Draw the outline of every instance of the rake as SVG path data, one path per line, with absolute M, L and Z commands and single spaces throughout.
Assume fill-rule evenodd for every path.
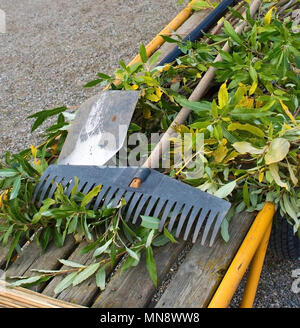
M 204 245 L 213 226 L 209 246 L 212 246 L 224 219 L 230 207 L 230 203 L 193 187 L 178 181 L 151 169 L 151 163 L 156 163 L 168 147 L 170 138 L 174 135 L 174 128 L 183 123 L 191 112 L 189 108 L 182 108 L 149 157 L 142 167 L 108 167 L 81 165 L 50 165 L 41 178 L 40 182 L 35 189 L 34 200 L 41 202 L 44 198 L 53 196 L 58 184 L 63 185 L 66 195 L 70 195 L 75 183 L 74 176 L 79 179 L 78 190 L 86 194 L 94 187 L 101 184 L 102 188 L 98 195 L 87 205 L 96 209 L 111 203 L 114 207 L 123 197 L 126 201 L 125 210 L 127 221 L 137 224 L 141 215 L 160 217 L 160 232 L 167 224 L 167 229 L 172 233 L 175 229 L 177 238 L 183 234 L 183 239 L 187 240 L 193 230 L 192 242 L 194 243 L 197 239 L 202 227 L 204 228 L 201 244 Z M 214 77 L 215 68 L 211 66 L 201 80 L 188 100 L 197 101 L 203 96 Z M 252 17 L 259 7 L 260 1 L 254 0 L 250 8 L 250 14 Z M 246 24 L 245 21 L 235 29 L 236 33 L 241 33 Z M 228 52 L 230 47 L 227 42 L 222 50 Z M 223 61 L 219 54 L 214 62 Z

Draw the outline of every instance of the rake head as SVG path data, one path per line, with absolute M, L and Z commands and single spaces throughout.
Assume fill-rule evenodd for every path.
M 102 188 L 99 194 L 88 204 L 95 209 L 110 203 L 115 207 L 123 197 L 126 201 L 125 209 L 126 220 L 136 224 L 140 223 L 140 215 L 152 216 L 160 218 L 160 232 L 166 226 L 170 232 L 175 230 L 177 239 L 182 234 L 185 241 L 193 232 L 192 241 L 194 243 L 198 237 L 201 228 L 204 229 L 201 243 L 204 244 L 211 231 L 211 236 L 209 246 L 212 246 L 223 221 L 231 205 L 229 202 L 209 194 L 150 169 L 134 167 L 110 167 L 63 165 L 51 165 L 44 173 L 35 190 L 34 199 L 40 202 L 44 199 L 52 197 L 59 183 L 65 190 L 66 195 L 70 195 L 75 183 L 74 177 L 79 178 L 78 190 L 86 194 L 94 187 L 101 184 Z M 135 178 L 140 178 L 143 182 L 140 188 L 131 188 L 130 183 Z

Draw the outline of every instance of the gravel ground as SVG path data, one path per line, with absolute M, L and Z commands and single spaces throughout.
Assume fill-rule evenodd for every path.
M 121 59 L 127 62 L 136 54 L 140 43 L 147 43 L 172 19 L 182 6 L 177 5 L 175 0 L 152 0 L 146 1 L 136 0 L 0 0 L 0 8 L 6 12 L 7 33 L 0 35 L 0 154 L 9 151 L 15 152 L 38 142 L 42 129 L 38 130 L 33 136 L 30 132 L 31 121 L 24 118 L 37 111 L 67 105 L 78 105 L 95 93 L 96 89 L 82 89 L 85 83 L 95 78 L 98 72 L 112 73 Z M 268 252 L 259 287 L 255 307 L 300 307 L 300 293 L 296 294 L 291 291 L 293 280 L 292 271 L 300 268 L 300 262 L 279 261 Z M 240 287 L 230 306 L 237 307 L 242 296 Z

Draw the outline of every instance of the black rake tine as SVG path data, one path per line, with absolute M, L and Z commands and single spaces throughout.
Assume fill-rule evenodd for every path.
M 177 228 L 175 237 L 178 238 L 181 232 L 181 230 L 183 226 L 186 219 L 192 208 L 191 206 L 187 205 L 185 205 L 182 211 Z
M 56 175 L 53 179 L 50 175 L 47 180 L 44 184 L 42 188 L 42 191 L 40 196 L 39 199 L 40 203 L 43 199 L 44 200 L 46 194 L 51 184 L 51 181 L 55 179 L 56 179 Z
M 48 198 L 52 198 L 53 195 L 57 188 L 58 184 L 62 182 L 64 178 L 62 177 L 56 177 L 55 180 L 54 180 L 48 195 Z
M 202 226 L 205 219 L 206 218 L 209 211 L 210 210 L 206 209 L 203 208 L 198 219 L 193 236 L 192 242 L 194 243 L 196 240 L 198 236 L 200 230 Z
M 46 179 L 49 178 L 49 173 L 45 172 L 40 179 L 40 181 L 37 185 L 34 192 L 33 199 L 33 201 L 34 203 L 38 194 L 41 189 L 41 188 L 44 184 Z
M 103 205 L 106 206 L 108 205 L 110 201 L 113 197 L 115 194 L 118 188 L 114 187 L 116 188 L 112 187 L 109 191 L 105 197 Z
M 152 197 L 154 196 L 151 197 L 146 209 L 144 214 L 145 216 L 149 216 L 152 210 L 158 199 L 157 197 Z
M 160 199 L 157 205 L 156 206 L 154 214 L 154 217 L 158 217 L 163 207 L 167 201 L 164 199 Z
M 113 200 L 112 206 L 113 208 L 117 206 L 122 198 L 123 194 L 124 196 L 125 190 L 121 188 L 120 188 L 115 195 L 114 199 Z
M 218 233 L 222 223 L 226 215 L 226 213 L 222 212 L 224 213 L 219 212 L 218 217 L 215 224 L 212 235 L 211 237 L 209 246 L 211 247 L 213 244 L 217 235 L 217 233 Z
M 204 245 L 206 240 L 211 227 L 213 223 L 218 212 L 215 210 L 211 210 L 211 211 L 207 219 L 207 220 L 204 231 L 203 236 L 201 241 L 201 245 Z M 196 240 L 196 238 L 194 239 L 193 237 L 193 242 L 197 241 Z
M 188 237 L 190 233 L 191 228 L 198 214 L 201 209 L 202 208 L 196 207 L 195 206 L 188 220 L 187 225 L 184 236 L 184 238 L 182 239 L 187 240 Z
M 131 215 L 136 205 L 139 201 L 142 196 L 142 194 L 140 193 L 135 193 L 132 199 L 130 200 L 129 207 L 126 214 L 126 219 L 124 220 L 129 221 Z
M 171 231 L 172 231 L 175 221 L 180 211 L 184 205 L 181 203 L 177 203 L 174 209 L 168 226 L 168 230 Z
M 174 201 L 170 200 L 169 200 L 165 207 L 160 223 L 159 232 L 161 232 L 162 231 L 169 214 L 175 203 Z
M 65 193 L 68 197 L 70 196 L 73 188 L 74 188 L 75 184 L 75 180 L 73 178 Z
M 134 219 L 133 217 L 132 223 L 134 224 L 136 223 L 140 213 L 142 210 L 146 202 L 149 198 L 151 196 L 147 195 L 144 195 L 139 202 L 138 206 L 135 212 Z
M 88 193 L 95 185 L 95 183 L 87 183 L 85 187 L 84 188 L 84 189 L 82 193 L 86 195 L 87 193 L 88 195 Z
M 97 197 L 96 196 L 96 200 L 94 204 L 93 208 L 94 212 L 99 206 L 105 194 L 110 187 L 108 186 L 102 186 L 102 187 Z

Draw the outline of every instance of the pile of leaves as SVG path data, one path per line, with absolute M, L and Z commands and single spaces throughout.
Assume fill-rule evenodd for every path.
M 176 43 L 184 54 L 174 62 L 160 67 L 154 66 L 160 55 L 158 51 L 148 60 L 144 45 L 140 46 L 141 62 L 128 66 L 122 61 L 112 77 L 100 72 L 97 79 L 88 83 L 86 87 L 107 88 L 121 90 L 141 90 L 141 95 L 128 134 L 139 131 L 149 134 L 166 130 L 183 105 L 193 110 L 185 125 L 177 126 L 178 134 L 190 133 L 194 136 L 198 133 L 204 134 L 204 148 L 200 155 L 195 143 L 191 144 L 197 160 L 204 162 L 203 172 L 197 176 L 186 164 L 179 168 L 175 164 L 165 173 L 195 187 L 230 201 L 233 205 L 222 225 L 222 235 L 225 241 L 229 241 L 228 226 L 233 214 L 245 211 L 259 211 L 267 201 L 273 202 L 282 215 L 291 223 L 300 238 L 300 193 L 299 188 L 300 156 L 299 152 L 300 134 L 299 94 L 300 86 L 299 74 L 300 68 L 300 35 L 289 16 L 284 19 L 280 18 L 273 3 L 263 3 L 257 17 L 253 20 L 248 13 L 246 18 L 248 25 L 241 35 L 236 34 L 231 23 L 225 19 L 222 33 L 215 35 L 206 34 L 206 41 L 185 42 L 179 37 L 163 37 L 169 42 Z M 58 247 L 64 244 L 67 235 L 72 235 L 79 241 L 85 238 L 89 243 L 83 252 L 93 252 L 94 262 L 87 266 L 65 260 L 59 260 L 72 269 L 62 271 L 39 271 L 39 275 L 18 280 L 13 284 L 28 286 L 48 280 L 54 276 L 62 274 L 67 275 L 56 288 L 57 293 L 71 285 L 76 285 L 95 274 L 97 284 L 101 289 L 105 288 L 106 275 L 109 269 L 113 267 L 126 255 L 122 266 L 124 270 L 139 263 L 142 253 L 146 253 L 146 265 L 153 283 L 157 285 L 156 267 L 152 248 L 176 241 L 166 228 L 162 234 L 158 234 L 159 218 L 142 216 L 142 224 L 138 228 L 125 222 L 121 214 L 121 208 L 126 204 L 122 201 L 115 209 L 108 205 L 95 211 L 86 209 L 86 205 L 100 192 L 102 186 L 98 186 L 85 195 L 78 191 L 75 184 L 70 197 L 65 196 L 63 188 L 59 186 L 52 199 L 45 199 L 40 209 L 32 201 L 33 191 L 42 173 L 49 164 L 55 163 L 67 135 L 68 128 L 74 116 L 66 106 L 36 113 L 30 117 L 35 119 L 32 130 L 37 129 L 48 117 L 57 117 L 57 122 L 47 130 L 42 144 L 13 155 L 7 153 L 0 167 L 0 239 L 4 247 L 9 246 L 7 266 L 15 251 L 20 252 L 24 239 L 33 239 L 44 251 L 52 240 Z M 216 78 L 204 100 L 193 102 L 187 99 L 203 75 L 212 64 L 216 69 Z M 239 12 L 232 9 L 231 16 L 235 19 L 244 19 Z M 232 50 L 230 54 L 220 49 L 228 41 Z M 212 63 L 219 52 L 224 61 L 217 63 Z M 186 163 L 192 159 L 182 158 Z

